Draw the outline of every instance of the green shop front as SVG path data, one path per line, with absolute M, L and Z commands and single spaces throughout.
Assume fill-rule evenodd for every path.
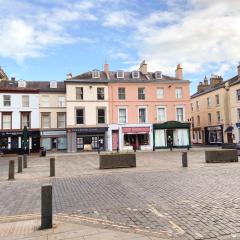
M 175 148 L 187 148 L 191 147 L 190 134 L 190 123 L 184 123 L 176 121 L 169 121 L 159 124 L 153 124 L 153 132 L 154 148 L 157 149 L 164 148 L 168 148 L 172 147 L 170 145 Z M 168 141 L 169 137 L 172 141 Z

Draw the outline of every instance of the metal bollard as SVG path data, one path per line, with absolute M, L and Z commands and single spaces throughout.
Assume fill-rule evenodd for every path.
M 27 168 L 27 154 L 24 154 L 23 157 L 23 168 Z
M 184 151 L 182 153 L 182 167 L 188 167 L 188 164 L 187 153 L 188 152 Z
M 41 189 L 41 229 L 53 228 L 52 227 L 52 190 L 52 185 L 43 185 Z
M 22 160 L 22 156 L 18 156 L 18 173 L 21 173 L 22 171 L 22 169 L 23 165 L 22 167 L 23 161 Z
M 14 160 L 10 160 L 9 163 L 9 169 L 8 180 L 14 180 L 14 173 L 15 175 L 14 167 L 15 161 Z
M 55 176 L 55 158 L 50 158 L 50 177 L 51 177 Z

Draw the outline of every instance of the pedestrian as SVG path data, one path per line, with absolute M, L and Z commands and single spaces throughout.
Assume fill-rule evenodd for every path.
M 168 136 L 167 143 L 168 141 L 168 146 L 169 146 L 171 151 L 172 151 L 173 141 L 171 136 Z

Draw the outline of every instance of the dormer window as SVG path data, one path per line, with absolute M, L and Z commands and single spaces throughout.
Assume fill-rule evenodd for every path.
M 26 88 L 26 81 L 22 80 L 21 80 L 19 81 L 18 82 L 18 87 L 21 88 Z
M 155 79 L 162 79 L 162 72 L 160 71 L 156 71 L 155 74 Z
M 117 71 L 117 78 L 124 78 L 124 71 L 120 70 L 121 71 Z
M 93 70 L 92 73 L 92 78 L 100 78 L 100 71 L 98 70 Z
M 139 78 L 139 71 L 133 71 L 132 74 L 132 78 Z
M 57 88 L 57 82 L 55 81 L 51 81 L 50 84 L 50 88 Z

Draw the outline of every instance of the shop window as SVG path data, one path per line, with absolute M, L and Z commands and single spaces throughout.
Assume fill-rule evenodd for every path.
M 126 108 L 120 108 L 118 109 L 119 113 L 118 111 L 119 119 L 119 123 L 122 124 L 126 123 L 127 121 L 127 112 Z
M 67 138 L 65 137 L 61 137 L 63 138 L 57 138 L 57 149 L 59 150 L 63 150 L 67 149 Z
M 166 120 L 166 109 L 164 108 L 158 108 L 157 111 L 158 116 L 157 114 L 158 123 L 159 122 L 165 122 Z
M 145 100 L 145 88 L 138 88 L 138 99 L 141 100 Z
M 49 96 L 42 96 L 42 107 L 49 107 Z
M 237 101 L 240 101 L 240 90 L 239 88 L 236 92 Z
M 8 137 L 2 137 L 4 138 L 0 138 L 0 149 L 8 149 Z
M 105 109 L 97 109 L 97 118 L 98 124 L 102 124 L 105 123 Z
M 21 112 L 21 126 L 22 130 L 25 126 L 28 128 L 30 128 L 30 112 Z
M 184 121 L 184 109 L 181 107 L 177 107 L 176 110 L 176 120 L 180 122 Z
M 11 129 L 12 127 L 12 113 L 6 112 L 7 113 L 2 112 L 2 129 Z
M 66 113 L 60 112 L 58 112 L 57 115 L 57 127 L 60 128 L 65 128 L 66 126 Z
M 42 113 L 41 116 L 41 122 L 42 128 L 50 128 L 51 126 L 51 117 L 50 113 Z
M 118 99 L 121 100 L 125 100 L 125 88 L 118 88 Z
M 29 96 L 27 95 L 23 95 L 22 98 L 22 107 L 29 107 Z
M 216 96 L 215 94 L 216 104 L 217 105 L 221 104 L 220 103 L 220 98 L 218 93 Z
M 65 97 L 63 96 L 59 96 L 58 99 L 58 106 L 61 107 L 65 107 Z
M 83 100 L 83 87 L 76 87 L 76 100 Z
M 176 88 L 175 91 L 176 99 L 181 99 L 182 97 L 182 88 L 180 87 Z
M 84 109 L 77 109 L 76 112 L 76 123 L 79 124 L 84 124 Z
M 163 99 L 164 97 L 164 88 L 157 88 L 157 99 Z
M 129 134 L 124 134 L 124 146 L 142 145 L 149 145 L 149 134 L 135 134 L 137 135 Z
M 52 139 L 50 138 L 42 138 L 41 143 L 42 147 L 43 147 L 47 150 L 51 150 L 52 148 Z
M 9 95 L 3 95 L 3 105 L 6 106 L 11 106 L 11 96 Z
M 97 100 L 104 100 L 104 88 L 97 88 Z
M 140 108 L 138 109 L 139 113 L 139 123 L 146 123 L 146 108 Z

